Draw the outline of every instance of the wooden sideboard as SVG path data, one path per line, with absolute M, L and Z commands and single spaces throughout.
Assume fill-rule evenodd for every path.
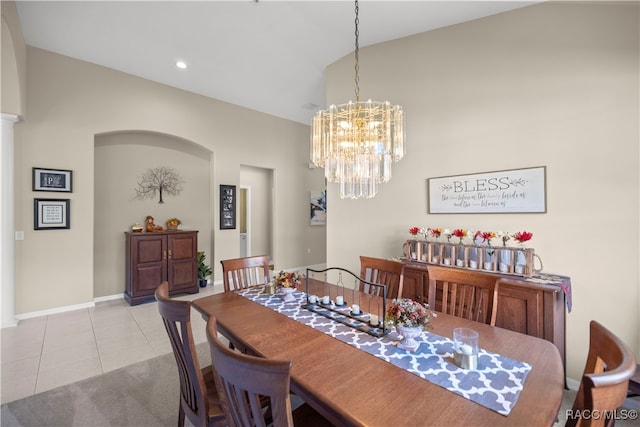
M 169 284 L 169 291 L 171 295 L 182 293 L 198 293 L 197 252 L 197 231 L 181 231 L 137 232 L 126 232 L 126 281 L 125 298 L 132 306 L 153 299 L 155 290 L 159 284 L 166 280 Z
M 501 279 L 498 292 L 498 304 L 496 326 L 551 341 L 558 348 L 564 364 L 566 349 L 565 330 L 566 296 L 561 286 L 530 278 L 521 278 L 509 275 L 494 274 Z M 425 263 L 410 262 L 404 261 L 405 269 L 402 296 L 423 303 L 428 303 L 428 290 L 429 282 L 427 268 Z M 473 274 L 472 270 L 465 269 L 469 274 Z

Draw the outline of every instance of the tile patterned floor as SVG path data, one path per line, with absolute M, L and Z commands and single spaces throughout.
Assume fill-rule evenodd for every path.
M 16 327 L 0 329 L 1 344 L 0 353 L 0 400 L 2 404 L 117 369 L 144 360 L 171 352 L 171 346 L 154 301 L 132 307 L 123 299 L 96 303 L 95 307 L 23 320 Z M 205 322 L 194 309 L 192 316 L 192 327 L 196 343 L 206 342 Z M 199 294 L 176 296 L 176 299 L 189 300 L 222 291 L 222 284 L 199 289 Z

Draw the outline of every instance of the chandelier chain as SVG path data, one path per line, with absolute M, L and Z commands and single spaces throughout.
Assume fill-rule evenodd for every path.
M 338 105 L 331 105 L 325 110 L 321 110 L 313 117 L 310 156 L 314 165 L 324 168 L 327 182 L 339 183 L 340 198 L 373 198 L 378 190 L 378 185 L 390 181 L 392 164 L 403 158 L 405 154 L 404 116 L 402 107 L 386 101 L 382 102 L 369 100 L 365 102 L 360 101 L 359 72 L 359 1 L 355 0 L 355 93 L 356 101 Z
M 359 7 L 358 0 L 355 0 L 355 90 L 356 104 L 360 101 L 359 74 Z

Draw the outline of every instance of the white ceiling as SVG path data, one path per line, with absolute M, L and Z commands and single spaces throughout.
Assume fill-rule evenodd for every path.
M 353 51 L 355 42 L 354 29 L 354 1 L 314 1 L 234 0 L 230 1 L 16 1 L 25 40 L 28 45 L 104 66 L 161 83 L 309 125 L 315 110 L 325 107 L 324 69 L 330 64 Z M 538 1 L 386 1 L 362 0 L 359 6 L 359 42 L 362 47 L 534 4 Z M 188 70 L 179 70 L 174 64 L 180 58 L 189 65 Z M 344 102 L 353 97 L 353 93 L 347 93 Z

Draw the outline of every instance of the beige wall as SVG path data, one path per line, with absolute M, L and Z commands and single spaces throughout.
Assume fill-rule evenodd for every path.
M 207 230 L 213 229 L 213 215 L 210 201 L 213 196 L 212 175 L 212 153 L 201 146 L 166 135 L 151 133 L 121 132 L 95 136 L 94 177 L 94 267 L 93 272 L 94 298 L 123 293 L 125 276 L 125 230 L 130 230 L 135 223 L 143 224 L 147 215 L 153 216 L 156 224 L 165 227 L 168 219 L 174 217 L 181 219 L 180 229 L 198 230 L 198 250 L 205 251 L 208 263 L 212 258 L 212 239 Z M 160 204 L 158 195 L 151 199 L 139 200 L 134 198 L 138 180 L 146 170 L 159 167 L 171 167 L 184 179 L 180 196 L 163 195 L 164 204 Z
M 337 184 L 328 185 L 329 212 L 327 263 L 358 270 L 358 255 L 397 256 L 411 226 L 515 231 L 530 230 L 534 235 L 531 245 L 544 261 L 544 271 L 572 276 L 574 310 L 567 317 L 568 375 L 577 380 L 583 370 L 588 344 L 588 321 L 596 318 L 622 337 L 640 356 L 639 332 L 639 110 L 638 3 L 622 5 L 584 4 L 543 4 L 378 45 L 360 51 L 360 83 L 362 98 L 388 99 L 406 109 L 408 142 L 407 157 L 394 166 L 392 180 L 371 200 L 339 200 Z M 547 214 L 485 214 L 431 215 L 427 213 L 426 178 L 543 165 L 547 166 Z M 348 56 L 327 68 L 328 100 L 333 103 L 347 102 L 353 90 L 353 56 Z
M 26 48 L 20 25 L 15 3 L 12 1 L 0 1 L 2 19 L 1 32 L 1 61 L 2 67 L 1 71 L 0 100 L 1 112 L 20 116 L 24 114 L 25 107 L 23 103 L 26 91 Z
M 283 179 L 275 182 L 275 206 L 287 204 L 287 208 L 276 212 L 273 222 L 275 250 L 272 256 L 277 265 L 296 267 L 324 262 L 324 236 L 319 236 L 315 227 L 308 226 L 308 192 L 324 184 L 321 170 L 308 170 L 307 152 L 309 127 L 148 81 L 42 50 L 28 47 L 27 102 L 29 114 L 15 129 L 15 161 L 16 181 L 15 220 L 16 230 L 24 230 L 25 240 L 16 242 L 16 311 L 18 315 L 91 302 L 96 296 L 124 290 L 124 279 L 117 284 L 122 254 L 104 253 L 117 250 L 123 232 L 148 211 L 162 221 L 181 212 L 186 219 L 193 217 L 189 210 L 202 209 L 201 204 L 177 207 L 180 201 L 192 202 L 197 196 L 189 196 L 176 200 L 168 199 L 162 210 L 150 202 L 128 202 L 127 209 L 114 218 L 95 212 L 95 207 L 108 205 L 112 200 L 101 200 L 103 187 L 95 180 L 116 175 L 121 192 L 113 195 L 114 187 L 104 191 L 122 202 L 133 190 L 131 180 L 144 167 L 178 158 L 172 151 L 180 152 L 180 165 L 186 165 L 190 156 L 195 158 L 189 167 L 198 168 L 204 164 L 210 171 L 194 178 L 212 181 L 203 203 L 210 217 L 192 221 L 197 228 L 212 224 L 210 229 L 199 229 L 202 249 L 212 242 L 214 255 L 207 258 L 214 269 L 214 280 L 221 280 L 219 260 L 239 256 L 239 230 L 218 230 L 218 201 L 220 184 L 240 185 L 240 166 L 246 164 L 278 171 L 285 167 L 284 176 L 303 176 L 303 180 Z M 112 166 L 117 160 L 106 144 L 95 147 L 96 136 L 131 132 L 164 134 L 177 141 L 168 147 L 146 151 L 151 157 L 137 163 L 128 158 Z M 33 197 L 67 197 L 71 199 L 71 230 L 33 231 Z M 73 170 L 73 194 L 31 192 L 31 170 L 33 166 Z M 184 145 L 196 144 L 201 152 L 212 153 L 210 167 Z M 311 255 L 301 258 L 289 248 L 315 245 Z M 140 156 L 144 152 L 117 143 L 123 155 Z M 94 251 L 105 259 L 95 261 Z M 95 227 L 105 227 L 96 234 Z

